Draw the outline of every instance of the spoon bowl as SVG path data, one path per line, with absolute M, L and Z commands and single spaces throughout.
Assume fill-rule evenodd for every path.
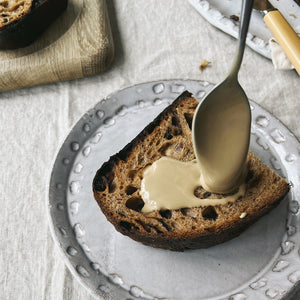
M 202 185 L 206 190 L 218 193 L 226 193 L 231 192 L 239 185 L 246 175 L 244 167 L 249 147 L 251 120 L 251 113 L 247 96 L 237 81 L 233 81 L 226 79 L 213 90 L 203 101 L 198 107 L 195 113 L 195 117 L 193 123 L 193 128 L 197 128 L 193 133 L 193 139 L 196 156 L 201 165 L 201 181 Z
M 232 69 L 226 79 L 214 88 L 204 99 L 198 106 L 194 115 L 192 127 L 192 135 L 195 155 L 200 165 L 201 171 L 201 185 L 208 191 L 216 193 L 230 193 L 237 189 L 245 178 L 246 174 L 246 168 L 245 164 L 249 147 L 251 123 L 251 112 L 248 99 L 243 89 L 238 82 L 238 73 L 241 63 L 245 46 L 245 42 L 253 4 L 253 0 L 244 0 L 242 6 L 242 21 L 240 29 L 238 51 Z

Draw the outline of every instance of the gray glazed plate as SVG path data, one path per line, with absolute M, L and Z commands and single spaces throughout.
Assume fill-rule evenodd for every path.
M 239 22 L 234 21 L 231 17 L 232 16 L 240 17 L 241 5 L 242 0 L 189 0 L 189 2 L 208 22 L 228 34 L 236 38 L 238 34 L 239 26 Z M 271 55 L 269 41 L 272 36 L 272 34 L 263 21 L 263 14 L 254 10 L 252 14 L 247 39 L 246 41 L 247 45 L 255 51 L 268 58 L 271 59 Z M 282 14 L 294 29 L 298 26 L 300 26 L 300 6 L 297 5 L 294 0 L 269 0 L 275 7 L 279 9 Z
M 158 114 L 182 92 L 186 89 L 193 93 L 200 101 L 213 86 L 207 82 L 199 81 L 169 80 L 141 84 L 116 92 L 100 102 L 80 119 L 70 132 L 58 152 L 52 170 L 47 198 L 47 207 L 50 229 L 57 246 L 71 272 L 94 297 L 100 299 L 186 299 L 282 299 L 290 296 L 300 279 L 300 258 L 298 253 L 300 244 L 299 220 L 300 172 L 300 146 L 298 141 L 284 125 L 257 104 L 251 101 L 252 119 L 251 150 L 279 174 L 286 177 L 291 186 L 291 190 L 287 198 L 274 210 L 236 238 L 226 243 L 206 249 L 189 251 L 178 253 L 144 246 L 115 231 L 113 227 L 105 218 L 93 198 L 92 189 L 92 180 L 97 170 L 110 156 L 118 151 L 134 137 Z

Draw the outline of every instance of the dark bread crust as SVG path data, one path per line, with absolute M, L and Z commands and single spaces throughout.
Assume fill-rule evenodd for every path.
M 0 49 L 6 50 L 10 49 L 14 49 L 24 47 L 30 44 L 65 10 L 67 6 L 68 0 L 34 0 L 31 7 L 30 11 L 23 16 L 17 20 L 8 24 L 0 29 Z
M 118 231 L 141 243 L 155 247 L 179 251 L 190 249 L 206 248 L 226 241 L 237 236 L 248 227 L 279 204 L 289 190 L 289 185 L 281 178 L 259 160 L 251 151 L 248 156 L 248 167 L 250 176 L 247 181 L 247 191 L 244 198 L 225 205 L 218 205 L 211 208 L 212 214 L 207 213 L 207 207 L 200 207 L 161 212 L 155 211 L 144 215 L 140 211 L 141 198 L 139 194 L 139 190 L 143 169 L 157 159 L 164 155 L 185 161 L 194 160 L 194 156 L 191 139 L 190 119 L 198 103 L 189 92 L 184 92 L 152 122 L 133 140 L 118 153 L 111 157 L 97 172 L 93 182 L 93 188 L 95 199 L 108 220 L 113 224 Z M 245 212 L 246 216 L 241 219 L 240 215 Z
M 233 238 L 238 236 L 246 229 L 260 218 L 266 214 L 278 205 L 285 195 L 278 198 L 268 206 L 254 214 L 239 220 L 241 222 L 229 223 L 227 227 L 222 228 L 217 232 L 209 231 L 205 234 L 182 238 L 182 237 L 177 238 L 169 237 L 162 235 L 155 237 L 149 235 L 141 234 L 138 231 L 132 232 L 123 227 L 119 223 L 115 224 L 111 220 L 110 222 L 115 226 L 116 230 L 123 234 L 128 236 L 134 240 L 153 247 L 158 248 L 166 249 L 174 251 L 182 251 L 190 249 L 196 249 L 207 248 L 219 244 L 223 243 Z

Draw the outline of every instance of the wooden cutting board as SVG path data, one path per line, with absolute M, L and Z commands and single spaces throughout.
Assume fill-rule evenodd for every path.
M 41 37 L 29 46 L 21 49 L 0 51 L 0 92 L 20 88 L 53 82 L 62 81 L 98 74 L 108 68 L 113 59 L 114 53 L 114 47 L 106 4 L 105 0 L 69 0 L 68 7 L 66 11 L 43 33 Z

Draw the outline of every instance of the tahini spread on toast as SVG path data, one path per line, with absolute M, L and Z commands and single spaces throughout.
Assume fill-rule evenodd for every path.
M 249 137 L 245 132 L 247 133 L 249 124 L 243 120 L 248 120 L 246 115 L 247 111 L 244 106 L 247 103 L 241 103 L 238 99 L 239 95 L 232 94 L 222 107 L 215 106 L 213 111 L 209 111 L 204 115 L 205 121 L 203 126 L 196 128 L 197 132 L 194 142 L 201 151 L 195 151 L 198 161 L 184 162 L 167 157 L 163 157 L 156 161 L 150 166 L 144 170 L 141 186 L 141 195 L 145 203 L 142 212 L 146 213 L 155 210 L 177 209 L 204 206 L 224 204 L 235 201 L 240 197 L 245 195 L 246 189 L 245 179 L 247 174 L 246 161 L 249 144 Z M 213 193 L 222 194 L 234 193 L 218 199 L 200 199 L 194 195 L 194 190 L 201 185 L 205 190 Z
M 218 199 L 212 199 L 208 198 L 200 199 L 194 195 L 195 189 L 200 186 L 200 177 L 201 177 L 199 165 L 196 160 L 188 162 L 184 162 L 167 157 L 162 157 L 144 170 L 140 193 L 145 203 L 145 204 L 141 212 L 146 213 L 156 210 L 168 210 L 203 206 L 218 205 L 236 201 L 239 197 L 244 196 L 246 189 L 246 184 L 244 183 L 239 186 L 237 192 Z

